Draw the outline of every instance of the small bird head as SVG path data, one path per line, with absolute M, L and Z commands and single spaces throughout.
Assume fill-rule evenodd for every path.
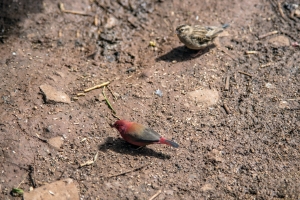
M 188 35 L 192 33 L 193 29 L 190 25 L 181 25 L 177 27 L 176 30 L 176 34 L 181 36 L 186 35 Z
M 115 122 L 112 127 L 116 128 L 119 132 L 123 132 L 126 131 L 128 125 L 127 121 L 123 120 L 119 120 Z

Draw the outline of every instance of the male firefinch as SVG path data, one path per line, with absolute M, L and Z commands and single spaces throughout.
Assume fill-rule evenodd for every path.
M 177 148 L 179 147 L 179 145 L 173 141 L 169 140 L 166 139 L 153 130 L 141 124 L 133 122 L 122 120 L 117 120 L 113 126 L 114 127 L 119 131 L 123 139 L 128 142 L 134 145 L 139 146 L 145 146 L 151 144 L 164 144 Z

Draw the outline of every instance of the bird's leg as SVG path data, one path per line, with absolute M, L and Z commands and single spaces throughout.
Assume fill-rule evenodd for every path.
M 205 52 L 202 50 L 200 50 L 196 53 L 191 55 L 193 59 L 194 58 L 195 58 L 203 54 Z
M 145 147 L 146 146 L 141 146 L 135 149 L 137 151 Z

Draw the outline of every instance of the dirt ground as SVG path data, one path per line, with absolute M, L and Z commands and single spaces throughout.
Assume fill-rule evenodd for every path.
M 290 16 L 289 10 L 274 0 L 183 1 L 177 0 L 120 0 L 116 1 L 98 0 L 61 1 L 65 9 L 83 12 L 88 15 L 65 13 L 60 10 L 58 1 L 42 0 L 5 0 L 0 3 L 0 94 L 1 98 L 0 141 L 0 199 L 22 199 L 10 195 L 11 189 L 17 187 L 28 192 L 33 185 L 32 176 L 37 187 L 62 179 L 71 178 L 79 182 L 80 199 L 149 199 L 161 189 L 157 199 L 300 199 L 300 119 L 299 115 L 300 101 L 300 57 L 299 46 L 300 18 Z M 106 81 L 111 81 L 105 91 L 107 98 L 120 118 L 145 124 L 168 138 L 173 139 L 181 146 L 177 149 L 164 145 L 152 145 L 139 150 L 122 140 L 118 132 L 110 126 L 116 119 L 103 97 L 102 88 L 93 90 L 77 97 L 83 90 Z M 195 52 L 184 47 L 175 34 L 174 29 L 180 24 L 221 25 L 226 24 L 230 25 L 211 46 L 200 56 L 194 58 Z M 67 94 L 71 99 L 72 103 L 46 103 L 39 87 L 45 83 Z M 218 96 L 214 105 L 206 105 L 190 97 L 189 93 L 198 90 L 217 91 Z M 61 137 L 64 143 L 58 149 L 47 143 L 53 137 Z M 97 154 L 97 158 L 93 164 L 80 167 L 83 163 L 94 159 Z M 158 89 L 162 92 L 162 96 L 155 94 Z M 274 32 L 268 36 L 263 35 Z

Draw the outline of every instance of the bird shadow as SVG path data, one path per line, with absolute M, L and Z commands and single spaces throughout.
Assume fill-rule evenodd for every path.
M 185 46 L 176 47 L 169 52 L 157 58 L 156 57 L 156 61 L 161 61 L 161 60 L 169 62 L 178 61 L 176 62 L 181 62 L 197 58 L 202 56 L 210 51 L 210 49 L 214 48 L 216 46 L 213 44 L 204 49 L 199 51 L 200 50 L 193 50 L 189 49 Z
M 154 157 L 165 160 L 166 159 L 170 159 L 171 157 L 172 156 L 163 153 L 157 152 L 149 148 L 145 147 L 140 148 L 137 146 L 130 144 L 123 140 L 119 138 L 116 139 L 111 137 L 108 137 L 104 143 L 98 146 L 98 149 L 103 152 L 106 152 L 107 150 L 111 150 L 117 153 L 124 154 L 126 154 L 136 156 L 145 156 Z

